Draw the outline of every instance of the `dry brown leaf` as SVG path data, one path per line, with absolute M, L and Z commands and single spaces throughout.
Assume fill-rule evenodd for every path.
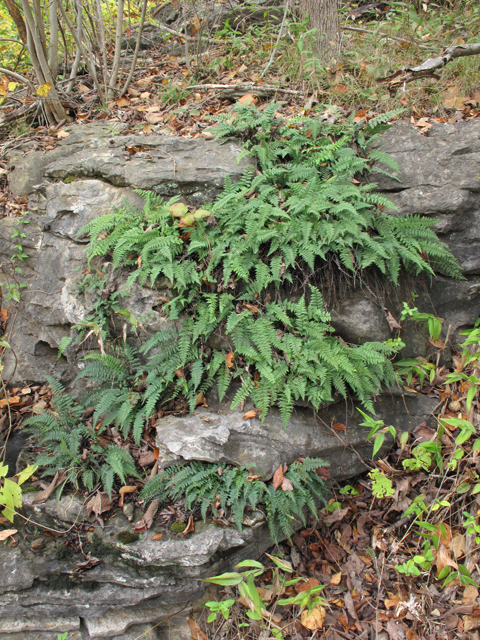
M 246 303 L 245 305 L 248 310 L 255 314 L 259 313 L 259 309 L 257 306 Z
M 68 132 L 64 130 L 59 130 L 57 133 L 57 137 L 58 139 L 62 139 L 66 138 L 70 135 L 69 132 Z
M 463 616 L 464 630 L 463 628 L 464 633 L 466 633 L 474 629 L 476 629 L 480 627 L 480 616 L 476 616 L 464 615 L 466 616 Z
M 465 555 L 466 551 L 466 541 L 465 536 L 461 534 L 456 534 L 452 539 L 450 543 L 449 547 L 452 551 L 455 558 L 458 559 Z
M 288 478 L 284 478 L 281 484 L 281 487 L 284 492 L 289 491 L 293 491 L 293 486 L 291 482 Z
M 203 633 L 198 625 L 193 619 L 189 617 L 188 620 L 188 624 L 190 628 L 191 634 L 193 640 L 207 640 L 207 636 Z
M 123 506 L 123 504 L 125 494 L 133 493 L 137 490 L 137 486 L 124 486 L 120 488 L 119 493 L 120 496 L 118 504 L 119 508 Z
M 342 579 L 342 571 L 339 572 L 334 574 L 333 574 L 330 579 L 330 584 L 335 586 L 339 585 Z
M 125 96 L 122 97 L 117 99 L 116 102 L 117 106 L 120 107 L 125 107 L 130 106 L 131 102 L 130 99 Z
M 257 103 L 257 98 L 251 93 L 250 93 L 243 95 L 237 102 L 240 104 L 248 106 L 251 106 Z
M 450 544 L 452 540 L 451 528 L 448 524 L 444 523 L 440 526 L 439 526 L 435 532 L 439 539 L 439 544 L 441 544 L 446 548 L 450 548 Z
M 472 585 L 468 585 L 465 589 L 463 595 L 462 602 L 466 605 L 475 605 L 478 597 L 479 593 L 478 589 Z
M 273 478 L 273 486 L 275 491 L 281 486 L 284 479 L 283 470 L 283 465 L 280 465 L 276 471 L 275 472 Z
M 148 529 L 152 526 L 154 518 L 158 509 L 160 502 L 159 498 L 152 501 L 152 502 L 145 513 L 143 520 L 144 520 L 146 528 Z
M 358 620 L 353 600 L 351 593 L 347 591 L 344 596 L 345 606 L 349 614 L 353 619 L 354 620 Z
M 158 534 L 153 535 L 151 539 L 153 541 L 159 541 L 163 538 L 163 534 L 162 533 L 158 533 Z
M 9 399 L 4 398 L 0 400 L 0 409 L 5 407 L 8 404 L 13 405 L 11 404 L 16 404 L 20 402 L 20 397 L 18 396 L 12 396 L 8 398 Z
M 458 564 L 452 560 L 449 556 L 448 552 L 445 548 L 443 544 L 440 544 L 437 552 L 436 559 L 436 567 L 439 574 L 446 566 L 450 566 L 456 570 L 458 570 Z
M 341 432 L 346 431 L 346 426 L 342 423 L 338 422 L 334 424 L 333 423 L 332 427 L 335 431 L 339 431 Z
M 419 635 L 412 629 L 407 629 L 405 633 L 406 640 L 421 640 Z
M 348 90 L 348 86 L 343 83 L 338 83 L 336 87 L 339 92 L 343 94 L 344 93 Z
M 66 475 L 64 471 L 60 469 L 55 475 L 49 486 L 37 495 L 35 497 L 32 502 L 32 504 L 43 504 L 50 496 L 53 492 L 64 480 Z
M 191 25 L 191 34 L 192 36 L 196 34 L 201 28 L 202 23 L 200 21 L 198 17 L 199 16 L 194 16 L 190 23 Z
M 145 118 L 148 123 L 152 125 L 154 125 L 158 124 L 163 121 L 163 115 L 161 114 L 148 114 Z
M 146 451 L 148 452 L 144 452 L 139 456 L 138 461 L 139 465 L 143 467 L 150 466 L 154 464 L 156 459 L 153 451 Z
M 242 419 L 243 420 L 251 419 L 256 417 L 258 412 L 257 409 L 247 411 L 243 416 Z
M 97 490 L 97 493 L 89 501 L 86 505 L 86 517 L 89 517 L 92 512 L 98 516 L 105 512 L 110 510 L 113 504 L 109 497 L 107 492 L 101 492 Z
M 79 90 L 81 94 L 85 94 L 89 92 L 90 92 L 90 88 L 87 86 L 81 83 L 78 86 L 78 90 Z
M 228 354 L 227 352 L 226 361 L 227 367 L 230 368 L 233 366 L 234 352 L 229 352 Z
M 2 542 L 6 540 L 10 537 L 14 535 L 19 532 L 15 529 L 8 529 L 6 530 L 0 531 L 0 542 Z
M 391 313 L 387 308 L 384 308 L 384 313 L 391 330 L 401 329 L 402 327 L 401 326 L 396 320 Z
M 323 522 L 328 525 L 341 521 L 343 519 L 350 509 L 348 506 L 347 508 L 343 509 L 337 509 L 330 515 L 323 518 Z
M 136 85 L 142 88 L 146 88 L 151 84 L 153 80 L 153 76 L 150 76 L 136 81 Z
M 318 605 L 309 612 L 308 609 L 303 611 L 301 615 L 301 624 L 305 627 L 311 631 L 315 631 L 322 628 L 325 619 L 326 613 L 325 609 L 319 605 Z
M 194 527 L 193 516 L 190 516 L 188 521 L 187 526 L 184 530 L 181 535 L 183 537 L 187 534 L 193 532 L 194 532 Z

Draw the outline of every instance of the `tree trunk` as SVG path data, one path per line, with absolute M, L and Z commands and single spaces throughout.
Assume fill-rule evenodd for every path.
M 338 56 L 340 49 L 341 32 L 340 25 L 340 0 L 300 0 L 300 10 L 301 14 L 309 18 L 309 27 L 317 30 L 315 37 L 316 43 L 316 50 L 319 56 L 324 63 L 329 64 Z
M 27 37 L 26 26 L 24 20 L 20 11 L 17 5 L 14 0 L 5 0 L 5 4 L 8 11 L 15 24 L 19 34 L 20 38 L 25 45 L 27 44 Z

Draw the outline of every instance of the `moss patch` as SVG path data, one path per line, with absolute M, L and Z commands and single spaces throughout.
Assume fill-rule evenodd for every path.
M 171 525 L 170 530 L 174 533 L 182 533 L 185 529 L 187 525 L 183 522 L 176 522 Z
M 130 544 L 139 540 L 140 536 L 131 532 L 127 530 L 117 534 L 117 540 L 121 543 L 126 545 Z

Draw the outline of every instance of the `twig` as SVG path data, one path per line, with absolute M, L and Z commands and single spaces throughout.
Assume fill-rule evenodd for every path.
M 377 84 L 388 84 L 390 89 L 395 90 L 402 84 L 411 82 L 419 78 L 428 77 L 438 78 L 434 71 L 443 67 L 452 60 L 457 58 L 476 55 L 480 55 L 480 43 L 457 45 L 445 48 L 439 56 L 435 58 L 430 58 L 417 67 L 406 67 L 387 77 L 377 79 Z
M 195 90 L 222 89 L 228 89 L 233 90 L 237 89 L 244 90 L 256 90 L 269 93 L 281 92 L 293 95 L 303 95 L 303 92 L 286 89 L 270 85 L 259 85 L 251 83 L 249 84 L 211 84 L 191 85 L 186 88 L 189 89 Z
M 410 40 L 396 36 L 391 35 L 382 33 L 381 32 L 377 33 L 373 31 L 366 29 L 354 27 L 347 26 L 343 26 L 341 30 L 346 30 L 365 33 L 377 36 L 380 38 L 387 38 L 419 47 L 424 48 L 432 48 L 428 45 L 425 45 L 414 40 Z
M 148 0 L 144 0 L 142 7 L 142 11 L 141 16 L 140 23 L 138 27 L 138 31 L 136 44 L 129 74 L 122 90 L 119 97 L 121 97 L 125 94 L 129 87 L 134 73 L 139 52 L 145 19 L 146 11 Z
M 0 73 L 5 73 L 3 74 L 8 75 L 20 82 L 27 85 L 35 94 L 35 88 L 31 81 L 23 76 L 7 69 L 2 67 L 0 67 Z
M 260 78 L 263 78 L 273 62 L 275 55 L 279 45 L 280 40 L 283 34 L 283 31 L 289 7 L 289 0 L 285 0 L 285 4 L 283 17 L 279 32 L 277 36 L 277 39 L 272 51 L 270 58 L 266 66 L 260 76 Z

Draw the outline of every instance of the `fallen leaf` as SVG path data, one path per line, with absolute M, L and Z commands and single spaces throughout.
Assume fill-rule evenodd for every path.
M 136 523 L 135 523 L 133 531 L 135 533 L 143 533 L 152 526 L 154 518 L 158 510 L 158 508 L 161 500 L 157 499 L 152 501 L 152 502 L 145 513 L 142 519 Z
M 448 552 L 445 548 L 443 544 L 440 544 L 437 552 L 436 561 L 436 567 L 439 574 L 446 566 L 450 566 L 456 570 L 458 570 L 458 564 L 452 560 L 449 556 Z
M 59 130 L 57 133 L 57 138 L 60 139 L 64 139 L 68 137 L 69 137 L 70 133 L 64 130 Z
M 342 571 L 339 572 L 334 574 L 333 574 L 330 579 L 330 584 L 335 586 L 339 585 L 342 579 Z
M 188 521 L 187 526 L 184 530 L 181 535 L 183 537 L 188 533 L 194 532 L 194 527 L 193 516 L 190 516 Z
M 319 605 L 318 605 L 309 612 L 308 609 L 304 610 L 301 615 L 301 624 L 305 627 L 311 631 L 315 631 L 323 627 L 323 623 L 325 619 L 326 613 L 325 609 Z
M 337 431 L 341 431 L 341 432 L 346 430 L 346 426 L 342 423 L 336 422 L 338 423 L 333 424 L 332 427 L 333 429 Z
M 281 464 L 275 472 L 273 478 L 273 486 L 275 491 L 281 486 L 284 478 L 283 471 L 283 464 L 282 466 Z
M 73 573 L 77 574 L 82 573 L 87 570 L 91 569 L 100 564 L 101 560 L 93 557 L 87 556 L 87 560 L 83 562 L 76 565 L 76 568 Z
M 396 320 L 391 313 L 387 308 L 384 308 L 384 313 L 391 330 L 401 329 L 402 327 L 401 326 Z
M 251 93 L 248 93 L 239 98 L 237 102 L 240 104 L 248 106 L 253 106 L 257 102 L 257 98 Z
M 243 415 L 242 420 L 245 420 L 255 418 L 257 415 L 258 411 L 257 409 L 253 409 L 248 411 Z
M 466 543 L 465 536 L 461 534 L 456 534 L 452 539 L 449 545 L 449 547 L 453 552 L 454 557 L 457 559 L 461 558 L 466 552 Z
M 148 124 L 154 125 L 158 124 L 163 121 L 163 115 L 161 114 L 149 114 L 145 116 L 145 118 Z
M 336 85 L 337 90 L 341 93 L 345 93 L 348 89 L 347 85 L 343 84 L 344 83 L 340 83 Z
M 350 616 L 351 616 L 353 620 L 358 620 L 353 600 L 351 593 L 347 591 L 344 596 L 345 606 Z
M 463 616 L 464 630 L 463 628 L 464 633 L 466 633 L 474 629 L 476 629 L 480 627 L 480 616 L 476 616 L 464 615 L 466 616 Z
M 12 396 L 7 399 L 4 398 L 0 400 L 0 409 L 4 407 L 8 404 L 16 404 L 20 402 L 20 397 L 18 396 Z
M 325 481 L 327 481 L 329 479 L 330 475 L 330 469 L 327 467 L 319 467 L 316 471 L 317 474 Z
M 163 534 L 161 533 L 160 533 L 153 535 L 151 538 L 152 541 L 159 541 L 163 538 Z
M 193 619 L 189 617 L 188 620 L 188 624 L 190 628 L 191 634 L 193 640 L 207 640 L 207 636 L 203 633 L 198 625 Z
M 35 497 L 31 503 L 35 505 L 39 504 L 43 504 L 50 496 L 53 492 L 65 479 L 66 474 L 63 470 L 59 470 L 55 475 L 49 486 L 37 495 Z
M 0 542 L 2 542 L 6 540 L 10 537 L 18 533 L 18 531 L 14 529 L 8 529 L 6 530 L 0 531 Z
M 248 310 L 255 314 L 259 313 L 259 308 L 256 306 L 252 305 L 248 303 L 245 304 L 245 305 Z
M 120 496 L 118 504 L 119 508 L 123 506 L 123 504 L 125 494 L 133 493 L 137 490 L 137 486 L 124 486 L 120 488 L 119 493 Z
M 138 459 L 138 464 L 143 467 L 152 465 L 154 464 L 156 459 L 153 451 L 148 451 L 141 454 Z
M 87 86 L 81 83 L 78 86 L 78 90 L 79 90 L 81 94 L 85 94 L 89 92 L 90 92 L 91 89 Z
M 288 478 L 284 478 L 281 484 L 281 487 L 284 492 L 289 491 L 293 491 L 293 486 L 291 482 Z
M 233 366 L 234 352 L 229 352 L 228 354 L 227 352 L 226 361 L 227 367 L 230 368 Z
M 48 95 L 50 91 L 52 85 L 50 83 L 46 82 L 39 87 L 36 92 L 39 96 L 44 98 L 48 97 Z
M 330 525 L 340 521 L 343 519 L 350 509 L 348 506 L 347 508 L 343 509 L 335 509 L 332 514 L 323 518 L 323 522 L 328 525 Z
M 465 589 L 463 594 L 462 603 L 466 605 L 475 605 L 478 597 L 479 593 L 478 589 L 472 585 L 468 585 Z
M 101 492 L 97 490 L 97 492 L 88 502 L 85 507 L 86 509 L 86 517 L 88 518 L 92 512 L 98 516 L 105 512 L 110 510 L 113 504 L 107 492 Z

